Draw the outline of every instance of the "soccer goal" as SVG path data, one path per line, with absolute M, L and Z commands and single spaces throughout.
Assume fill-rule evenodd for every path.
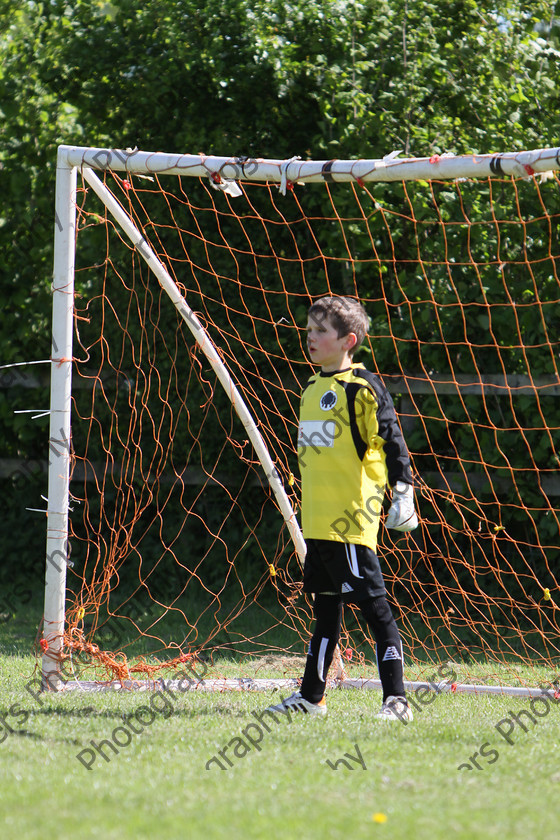
M 301 569 L 305 548 L 297 521 L 299 481 L 295 448 L 299 394 L 312 370 L 305 353 L 304 328 L 310 300 L 327 293 L 358 296 L 371 316 L 372 332 L 358 359 L 380 374 L 391 392 L 411 451 L 421 525 L 408 535 L 380 530 L 380 550 L 389 596 L 398 617 L 409 658 L 430 666 L 445 660 L 523 665 L 558 661 L 559 453 L 560 245 L 560 148 L 486 155 L 317 161 L 211 157 L 61 146 L 57 166 L 45 605 L 42 647 L 43 682 L 54 689 L 89 662 L 92 673 L 123 682 L 225 653 L 258 662 L 278 653 L 290 678 L 290 655 L 302 658 L 311 627 L 311 604 L 301 591 Z M 340 646 L 343 660 L 367 666 L 374 646 L 348 609 Z

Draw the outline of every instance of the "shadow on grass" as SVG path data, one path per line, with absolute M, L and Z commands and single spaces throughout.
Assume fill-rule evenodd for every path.
M 35 741 L 47 743 L 58 743 L 67 744 L 73 746 L 81 746 L 82 743 L 79 739 L 66 737 L 58 737 L 46 736 L 40 733 L 34 732 L 24 729 L 10 729 L 10 737 L 16 737 L 27 738 Z
M 121 720 L 134 714 L 134 709 L 125 711 L 119 710 L 99 710 L 89 706 L 81 709 L 74 708 L 70 709 L 53 708 L 28 710 L 29 716 L 38 716 L 42 715 L 47 717 L 99 719 L 116 719 Z M 157 719 L 166 720 L 173 718 L 193 719 L 202 716 L 209 716 L 213 717 L 220 716 L 231 718 L 244 718 L 248 713 L 244 710 L 234 709 L 212 705 L 207 708 L 179 709 L 174 708 L 169 714 L 165 715 L 159 711 Z M 147 705 L 140 702 L 136 708 Z
M 91 707 L 66 709 L 56 708 L 29 710 L 27 712 L 28 718 L 33 719 L 38 723 L 41 716 L 52 719 L 57 718 L 70 720 L 106 720 L 124 723 L 135 714 L 136 708 L 128 712 L 105 710 L 99 711 Z M 161 713 L 153 719 L 161 722 L 170 721 L 174 719 L 185 719 L 190 720 L 204 716 L 221 716 L 233 719 L 242 718 L 247 715 L 244 711 L 228 709 L 223 707 L 215 706 L 204 709 L 175 709 L 167 715 Z M 56 744 L 64 744 L 83 748 L 85 742 L 80 738 L 64 736 L 57 737 L 21 728 L 17 729 L 9 727 L 7 737 L 25 738 L 37 742 Z

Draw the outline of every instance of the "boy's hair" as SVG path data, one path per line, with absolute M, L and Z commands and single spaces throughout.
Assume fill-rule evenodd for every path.
M 358 349 L 368 332 L 370 324 L 368 315 L 360 302 L 354 298 L 326 296 L 315 301 L 308 310 L 308 316 L 315 324 L 320 325 L 328 318 L 331 324 L 337 332 L 339 339 L 353 332 L 357 337 L 357 342 L 349 352 L 350 357 Z

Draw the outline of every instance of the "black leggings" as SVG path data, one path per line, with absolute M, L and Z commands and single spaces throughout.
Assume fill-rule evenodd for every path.
M 316 624 L 309 648 L 301 689 L 302 696 L 310 702 L 318 703 L 324 695 L 328 671 L 339 639 L 342 619 L 342 599 L 337 595 L 319 593 L 315 596 L 314 613 Z M 402 644 L 396 623 L 389 605 L 385 596 L 362 600 L 357 604 L 375 639 L 378 671 L 382 685 L 384 702 L 389 696 L 405 696 L 403 677 Z

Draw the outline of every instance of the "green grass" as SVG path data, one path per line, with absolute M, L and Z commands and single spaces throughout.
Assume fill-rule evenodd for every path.
M 524 730 L 516 724 L 509 745 L 495 728 L 500 720 L 530 709 L 529 701 L 504 697 L 442 694 L 416 712 L 413 724 L 381 724 L 372 718 L 382 699 L 377 691 L 330 690 L 326 720 L 304 717 L 266 721 L 258 747 L 247 740 L 259 736 L 257 715 L 280 696 L 271 692 L 183 692 L 168 698 L 151 690 L 128 692 L 32 694 L 25 687 L 34 677 L 35 660 L 25 653 L 36 633 L 33 610 L 0 625 L 0 836 L 9 840 L 33 840 L 50 836 L 61 838 L 136 840 L 147 838 L 262 838 L 312 840 L 327 838 L 386 838 L 390 840 L 505 837 L 509 840 L 556 831 L 556 794 L 560 780 L 556 751 L 560 735 L 560 706 L 548 704 L 548 713 Z M 303 658 L 270 658 L 214 661 L 206 676 L 300 676 Z M 511 669 L 502 664 L 452 663 L 459 681 L 534 683 L 557 676 L 545 668 Z M 406 678 L 427 680 L 435 673 L 437 665 L 408 665 Z M 375 666 L 348 665 L 349 676 L 375 676 Z M 93 745 L 112 740 L 118 753 L 105 744 L 106 761 Z M 473 757 L 481 769 L 457 769 Z M 124 715 L 139 732 L 126 736 Z M 215 756 L 226 766 L 225 755 L 233 764 L 222 770 L 211 759 Z M 88 769 L 76 758 L 80 754 L 92 767 Z M 386 822 L 374 822 L 375 814 L 385 815 Z M 332 768 L 341 757 L 348 763 Z
M 212 693 L 189 691 L 167 700 L 151 691 L 123 693 L 41 695 L 40 703 L 24 689 L 33 675 L 34 659 L 18 656 L 3 656 L 1 661 L 0 802 L 4 838 L 116 838 L 280 838 L 427 838 L 525 838 L 529 832 L 553 832 L 556 827 L 555 799 L 560 776 L 557 764 L 557 745 L 560 734 L 559 711 L 554 707 L 525 733 L 518 725 L 509 746 L 494 727 L 502 719 L 529 707 L 527 700 L 445 694 L 420 710 L 411 724 L 381 724 L 372 719 L 381 699 L 378 692 L 333 690 L 328 695 L 329 714 L 326 719 L 301 718 L 269 720 L 258 747 L 246 740 L 260 736 L 253 712 L 259 713 L 276 698 L 274 693 Z M 500 753 L 492 765 L 478 755 L 481 770 L 458 770 L 486 741 Z M 123 715 L 131 715 L 134 728 L 143 729 L 124 746 Z M 106 762 L 91 744 L 105 739 L 121 742 L 117 755 L 105 744 Z M 233 765 L 222 771 L 210 758 L 225 750 Z M 347 753 L 361 759 L 365 765 L 345 757 L 350 766 L 329 767 Z M 75 757 L 85 749 L 84 760 L 95 760 L 89 770 Z M 374 813 L 386 815 L 385 823 L 373 822 Z M 141 705 L 148 709 L 139 715 L 145 727 L 134 716 Z

